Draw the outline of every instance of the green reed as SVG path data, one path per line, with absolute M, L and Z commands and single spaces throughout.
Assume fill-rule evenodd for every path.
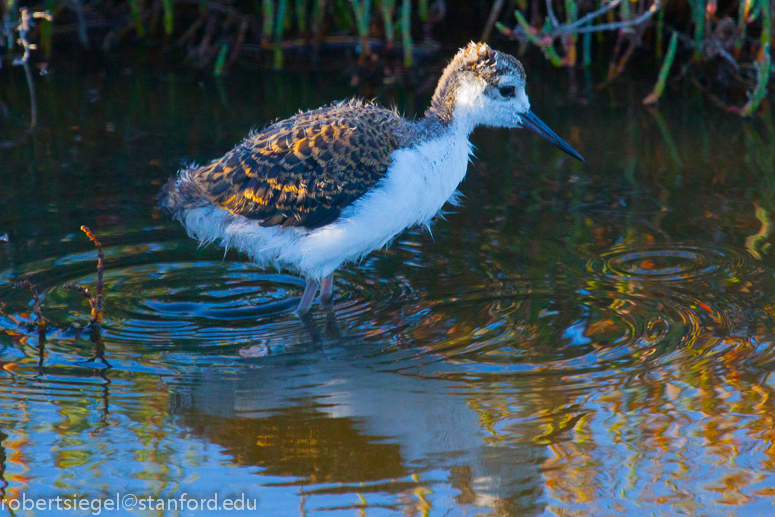
M 418 13 L 419 17 L 422 22 L 427 22 L 429 18 L 429 7 L 428 0 L 418 0 Z
M 222 44 L 215 62 L 214 69 L 214 76 L 219 77 L 223 75 L 224 70 L 229 47 L 227 43 Z
M 536 32 L 532 30 L 532 28 L 524 17 L 521 12 L 517 11 L 516 10 L 515 15 L 518 21 L 519 25 L 530 42 L 538 46 L 544 55 L 553 65 L 558 67 L 562 65 L 562 61 L 560 57 L 557 53 L 551 41 L 542 40 L 538 37 Z
M 664 27 L 665 9 L 663 5 L 659 12 L 657 16 L 656 40 L 655 47 L 655 55 L 657 59 L 661 59 L 662 57 Z
M 164 17 L 164 30 L 165 34 L 170 35 L 173 33 L 174 25 L 174 12 L 172 2 L 172 0 L 162 0 L 163 13 Z
M 46 60 L 51 59 L 53 48 L 53 20 L 49 19 L 43 21 L 41 28 L 41 35 L 40 44 Z M 45 11 L 50 13 L 54 11 L 55 5 L 54 0 L 45 0 Z
M 594 62 L 610 61 L 606 84 L 610 84 L 630 62 L 640 60 L 638 49 L 645 46 L 662 64 L 652 96 L 658 99 L 674 61 L 691 52 L 694 61 L 681 71 L 683 77 L 706 74 L 710 81 L 693 81 L 702 87 L 725 75 L 716 72 L 720 62 L 733 66 L 732 80 L 745 85 L 751 92 L 745 107 L 728 109 L 741 114 L 752 114 L 766 95 L 772 25 L 771 0 L 740 0 L 717 13 L 717 0 L 548 0 L 483 0 L 475 3 L 462 0 L 311 0 L 258 0 L 110 0 L 122 17 L 110 18 L 110 12 L 101 12 L 104 4 L 83 0 L 43 0 L 48 10 L 61 13 L 63 5 L 76 16 L 66 30 L 75 32 L 83 45 L 88 46 L 85 10 L 100 11 L 109 29 L 102 47 L 108 52 L 123 40 L 159 37 L 154 29 L 160 19 L 166 43 L 177 28 L 181 30 L 174 47 L 184 49 L 190 63 L 197 68 L 210 67 L 219 76 L 247 49 L 273 54 L 272 64 L 276 69 L 284 66 L 284 49 L 319 52 L 326 43 L 332 48 L 361 47 L 362 58 L 376 50 L 380 59 L 382 47 L 393 48 L 400 37 L 404 67 L 414 67 L 413 35 L 438 38 L 441 19 L 476 15 L 483 25 L 482 38 L 488 40 L 494 26 L 502 36 L 492 44 L 500 46 L 504 38 L 519 40 L 522 49 L 536 47 L 553 66 L 591 69 Z M 45 21 L 39 31 L 41 46 L 48 59 L 52 53 L 54 35 L 62 31 Z M 13 27 L 18 13 L 18 0 L 2 0 L 4 27 Z M 721 23 L 734 25 L 731 37 L 719 30 Z M 6 30 L 7 47 L 12 48 L 16 39 Z M 462 33 L 455 43 L 462 46 L 471 36 Z M 669 43 L 665 46 L 664 30 L 674 31 Z M 726 92 L 735 92 L 734 85 L 725 85 Z M 446 34 L 446 42 L 457 36 Z
M 284 28 L 288 0 L 278 0 L 276 17 L 274 25 L 274 56 L 273 65 L 275 69 L 279 69 L 283 67 L 283 40 Z
M 274 20 L 275 13 L 274 0 L 262 0 L 262 16 L 263 20 L 262 29 L 262 38 L 265 45 L 266 45 L 273 34 Z
M 402 0 L 401 17 L 402 42 L 404 57 L 403 61 L 405 67 L 409 68 L 413 66 L 412 42 L 411 31 L 411 0 Z
M 591 64 L 591 53 L 592 33 L 584 33 L 582 42 L 583 50 L 583 59 L 582 64 L 584 68 L 589 68 Z
M 351 0 L 356 22 L 357 31 L 360 39 L 363 55 L 368 55 L 370 51 L 368 39 L 369 35 L 369 29 L 371 17 L 371 0 Z
M 395 39 L 395 27 L 393 19 L 395 7 L 395 0 L 381 0 L 380 5 L 381 11 L 385 32 L 385 37 L 388 47 L 393 47 Z
M 694 35 L 694 49 L 695 47 L 694 59 L 698 61 L 701 57 L 701 49 L 704 36 L 706 9 L 706 5 L 705 0 L 689 0 L 691 11 L 692 19 L 695 26 Z
M 297 22 L 298 30 L 303 33 L 307 31 L 307 0 L 295 0 L 295 11 Z
M 132 16 L 136 31 L 138 36 L 143 37 L 145 33 L 141 14 L 143 10 L 142 0 L 128 0 L 130 11 Z
M 652 93 L 643 100 L 644 105 L 656 103 L 663 93 L 666 82 L 675 57 L 678 41 L 678 34 L 673 31 L 670 41 L 668 50 L 659 73 L 657 82 Z

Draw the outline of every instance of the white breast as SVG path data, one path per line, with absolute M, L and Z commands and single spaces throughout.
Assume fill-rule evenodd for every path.
M 405 229 L 420 224 L 427 225 L 449 199 L 454 202 L 455 191 L 465 175 L 471 151 L 471 146 L 465 133 L 451 133 L 439 139 L 429 141 L 412 148 L 397 150 L 392 155 L 393 162 L 386 175 L 375 188 L 346 209 L 335 223 L 313 231 L 300 242 L 305 254 L 299 263 L 304 270 L 317 272 L 314 276 L 324 276 L 335 270 L 343 261 L 356 260 L 373 250 L 381 248 Z
M 391 156 L 393 162 L 385 176 L 373 189 L 344 210 L 335 222 L 318 229 L 262 227 L 257 222 L 213 206 L 198 208 L 188 211 L 184 217 L 184 223 L 190 233 L 206 244 L 219 239 L 224 247 L 237 249 L 248 254 L 260 265 L 291 266 L 309 278 L 320 279 L 333 272 L 344 262 L 357 260 L 372 251 L 383 247 L 404 229 L 420 224 L 427 225 L 447 201 L 455 202 L 455 190 L 465 175 L 471 150 L 466 131 L 450 132 L 442 137 L 408 148 L 395 151 Z

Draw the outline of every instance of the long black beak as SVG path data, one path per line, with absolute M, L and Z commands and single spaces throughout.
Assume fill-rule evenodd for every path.
M 585 161 L 575 150 L 557 135 L 529 109 L 527 112 L 521 115 L 523 128 L 527 129 L 544 138 L 567 154 L 583 162 Z

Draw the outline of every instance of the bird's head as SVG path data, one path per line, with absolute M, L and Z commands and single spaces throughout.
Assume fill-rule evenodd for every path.
M 427 115 L 435 117 L 447 124 L 456 122 L 469 131 L 479 125 L 512 128 L 525 128 L 546 139 L 568 154 L 583 162 L 583 158 L 530 111 L 530 102 L 525 92 L 526 76 L 523 66 L 516 58 L 493 49 L 485 44 L 471 43 L 460 50 L 445 69 L 439 82 Z

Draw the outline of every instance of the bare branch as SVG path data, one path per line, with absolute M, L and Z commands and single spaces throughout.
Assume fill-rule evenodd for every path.
M 93 299 L 88 289 L 83 287 L 79 284 L 72 284 L 68 283 L 63 286 L 64 289 L 73 290 L 80 292 L 84 297 L 91 301 Z
M 103 284 L 104 262 L 105 258 L 100 241 L 96 237 L 87 226 L 81 226 L 81 229 L 96 246 L 98 254 L 98 264 L 97 269 L 98 275 L 96 289 L 96 298 L 89 295 L 92 312 L 90 319 L 90 323 L 101 323 L 103 314 Z
M 639 17 L 629 20 L 596 25 L 580 28 L 572 32 L 577 34 L 581 34 L 593 32 L 597 32 L 613 30 L 617 30 L 629 27 L 637 26 L 645 22 L 659 10 L 661 6 L 661 0 L 655 0 L 651 7 Z
M 36 322 L 39 329 L 45 328 L 45 321 L 42 315 L 41 306 L 41 301 L 37 285 L 27 280 L 17 283 L 13 286 L 16 288 L 29 288 L 33 293 L 33 312 L 36 316 Z
M 600 16 L 617 7 L 624 0 L 614 0 L 608 4 L 608 5 L 590 13 L 570 24 L 567 24 L 559 27 L 551 34 L 563 34 L 571 32 Z
M 553 27 L 558 27 L 559 23 L 553 10 L 552 0 L 546 0 L 546 3 L 547 13 Z

